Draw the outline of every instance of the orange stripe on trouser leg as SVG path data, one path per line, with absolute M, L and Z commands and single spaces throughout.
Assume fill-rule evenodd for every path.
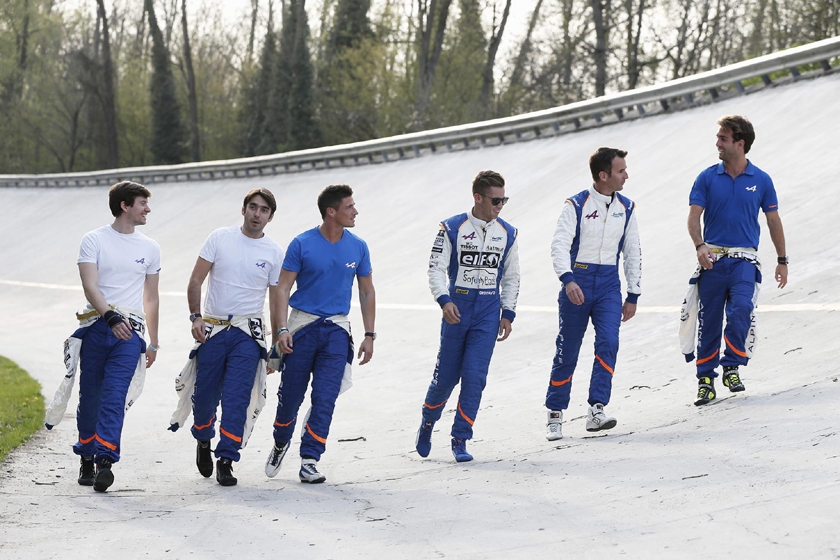
M 101 438 L 96 434 L 94 436 L 95 440 L 107 448 L 113 451 L 117 450 L 117 446 L 110 443 L 106 441 Z
M 424 402 L 424 407 L 430 409 L 435 409 L 440 407 L 446 404 L 447 401 L 446 400 L 441 403 L 436 405 L 430 405 Z
M 274 425 L 278 427 L 286 427 L 292 424 L 296 419 L 296 417 L 287 423 L 280 423 L 276 420 L 274 421 Z
M 568 383 L 572 380 L 573 375 L 570 375 L 567 379 L 559 381 L 557 381 L 551 380 L 551 385 L 554 386 L 560 386 L 564 385 Z
M 196 425 L 195 423 L 193 427 L 198 430 L 201 430 L 210 427 L 215 421 L 216 417 L 215 413 L 210 421 L 206 424 L 201 426 Z
M 461 415 L 471 426 L 474 425 L 474 420 L 469 418 L 464 412 L 461 407 L 459 401 L 458 406 L 458 410 Z
M 79 438 L 79 442 L 83 444 L 87 444 L 91 442 L 94 438 L 96 436 L 92 436 L 88 438 L 84 439 L 80 436 Z
M 605 369 L 612 375 L 614 375 L 614 370 L 603 361 L 600 357 L 596 355 L 596 358 L 604 368 Z
M 724 334 L 724 339 L 728 347 L 737 355 L 743 357 L 747 357 L 747 356 L 746 352 L 741 351 L 734 347 L 725 335 Z
M 312 437 L 318 441 L 323 444 L 326 444 L 326 439 L 319 436 L 313 432 L 308 423 L 307 422 L 306 427 L 307 431 Z
M 718 356 L 719 352 L 719 350 L 717 350 L 709 356 L 701 359 L 698 359 L 696 363 L 698 365 L 709 361 L 713 359 Z
M 220 433 L 238 443 L 241 443 L 242 439 L 241 437 L 236 436 L 232 434 L 220 427 Z

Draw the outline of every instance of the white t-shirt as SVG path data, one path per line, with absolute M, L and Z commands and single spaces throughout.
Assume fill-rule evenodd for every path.
M 206 314 L 218 316 L 259 314 L 263 313 L 266 291 L 269 285 L 277 285 L 284 256 L 284 250 L 267 236 L 257 239 L 253 239 L 243 234 L 239 226 L 233 226 L 216 229 L 207 238 L 199 254 L 201 258 L 213 264 L 209 274 L 209 279 L 204 308 Z
M 81 242 L 77 263 L 95 263 L 98 271 L 98 288 L 109 305 L 120 305 L 138 309 L 143 309 L 142 296 L 146 275 L 157 274 L 161 271 L 161 252 L 158 243 L 137 231 L 130 234 L 124 234 L 117 231 L 110 224 L 86 233 Z

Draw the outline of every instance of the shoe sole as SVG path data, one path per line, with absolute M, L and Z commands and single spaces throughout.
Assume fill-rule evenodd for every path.
M 466 457 L 460 456 L 462 457 L 455 456 L 455 458 L 456 462 L 460 463 L 465 462 L 469 462 L 475 459 L 471 456 Z
M 96 475 L 93 486 L 95 491 L 100 492 L 106 492 L 109 487 L 113 484 L 114 480 L 114 476 L 111 470 L 107 468 L 100 470 Z
M 207 461 L 203 461 L 200 454 L 200 452 L 197 448 L 196 465 L 199 472 L 202 476 L 206 478 L 210 478 L 213 474 L 214 470 L 214 463 L 212 457 L 208 457 Z M 208 447 L 208 455 L 211 453 Z
M 586 429 L 587 432 L 596 432 L 604 430 L 608 430 L 614 428 L 617 424 L 617 420 L 613 419 L 608 421 L 603 424 L 596 427 L 591 427 L 587 426 Z
M 745 386 L 742 384 L 731 386 L 725 383 L 724 384 L 729 390 L 729 391 L 734 393 L 739 392 L 745 391 Z
M 226 479 L 221 479 L 221 480 L 217 478 L 217 481 L 219 485 L 226 487 L 234 486 L 236 485 L 238 481 L 236 478 Z
M 281 468 L 282 462 L 289 447 L 288 443 L 285 448 L 281 453 L 277 464 L 275 467 L 270 461 L 271 457 L 274 452 L 273 449 L 270 453 L 265 466 L 265 472 L 266 476 L 270 478 L 274 478 L 279 472 Z
M 563 439 L 563 437 L 562 435 L 558 436 L 548 436 L 547 434 L 546 439 L 548 441 L 558 441 Z
M 326 478 L 322 476 L 320 478 L 312 480 L 303 477 L 299 477 L 301 482 L 303 483 L 314 484 L 318 484 L 322 483 L 326 481 Z
M 699 399 L 694 402 L 695 407 L 696 406 L 701 406 L 709 403 L 716 399 L 714 398 L 710 398 L 712 399 Z

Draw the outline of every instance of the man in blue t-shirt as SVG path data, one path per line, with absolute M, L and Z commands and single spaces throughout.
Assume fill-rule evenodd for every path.
M 278 472 L 294 431 L 298 413 L 312 374 L 311 408 L 305 422 L 300 448 L 301 464 L 299 475 L 301 482 L 320 483 L 326 479 L 317 469 L 317 463 L 324 452 L 337 396 L 350 385 L 350 367 L 354 352 L 348 316 L 354 278 L 358 279 L 360 303 L 365 332 L 358 354 L 360 365 L 366 364 L 373 356 L 375 309 L 375 294 L 372 278 L 372 268 L 367 243 L 346 229 L 354 226 L 357 213 L 351 188 L 346 185 L 330 185 L 318 196 L 318 205 L 323 221 L 321 225 L 297 236 L 290 244 L 280 274 L 277 312 L 279 331 L 275 351 L 283 354 L 282 378 L 278 394 L 278 405 L 274 426 L 275 444 L 268 457 L 265 469 L 267 476 L 274 477 Z M 290 297 L 291 289 L 296 281 L 297 289 Z
M 715 398 L 714 380 L 719 374 L 714 370 L 720 362 L 723 368 L 723 384 L 734 393 L 745 389 L 739 375 L 739 366 L 746 366 L 754 343 L 750 335 L 761 277 L 757 253 L 760 229 L 758 221 L 759 208 L 765 213 L 769 231 L 779 259 L 774 274 L 780 289 L 787 284 L 788 263 L 783 227 L 778 211 L 778 203 L 772 179 L 745 158 L 756 138 L 752 125 L 744 116 L 725 116 L 718 121 L 717 146 L 721 163 L 711 166 L 699 174 L 691 190 L 688 230 L 695 247 L 699 265 L 696 282 L 699 299 L 699 322 L 696 367 L 699 387 L 695 405 L 706 404 Z M 721 338 L 725 310 L 727 327 L 723 330 L 724 354 L 720 359 Z M 702 214 L 704 223 L 701 233 L 700 218 Z

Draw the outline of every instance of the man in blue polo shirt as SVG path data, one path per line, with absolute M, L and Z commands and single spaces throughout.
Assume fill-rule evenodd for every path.
M 760 230 L 758 219 L 759 208 L 765 213 L 769 231 L 778 257 L 774 275 L 780 289 L 786 285 L 788 269 L 783 227 L 778 211 L 778 202 L 772 179 L 745 158 L 756 138 L 752 125 L 744 116 L 725 116 L 720 119 L 716 145 L 721 163 L 711 166 L 699 174 L 691 190 L 688 230 L 695 247 L 699 267 L 694 279 L 699 303 L 697 316 L 699 320 L 696 363 L 699 388 L 695 405 L 707 404 L 716 397 L 714 381 L 718 374 L 715 370 L 719 363 L 723 368 L 723 383 L 732 393 L 745 390 L 739 375 L 739 366 L 746 366 L 755 341 L 749 337 L 761 279 L 760 265 L 757 255 Z M 725 344 L 723 358 L 720 357 L 721 333 Z M 723 330 L 724 311 L 727 319 Z M 703 218 L 702 232 L 700 222 L 701 214 Z
M 358 280 L 360 305 L 365 331 L 358 355 L 361 365 L 366 364 L 373 356 L 375 309 L 375 294 L 372 278 L 372 268 L 367 243 L 346 229 L 354 226 L 357 213 L 351 188 L 346 185 L 330 185 L 318 196 L 318 205 L 323 221 L 321 225 L 299 235 L 290 243 L 280 274 L 277 313 L 279 330 L 276 350 L 283 354 L 283 366 L 274 431 L 275 443 L 267 459 L 265 470 L 267 476 L 274 477 L 278 472 L 295 428 L 298 413 L 312 374 L 311 408 L 304 425 L 300 448 L 301 464 L 299 475 L 301 482 L 320 483 L 326 479 L 317 469 L 317 463 L 324 452 L 337 396 L 350 384 L 349 368 L 354 352 L 348 316 L 354 279 Z M 296 293 L 289 295 L 296 281 Z

